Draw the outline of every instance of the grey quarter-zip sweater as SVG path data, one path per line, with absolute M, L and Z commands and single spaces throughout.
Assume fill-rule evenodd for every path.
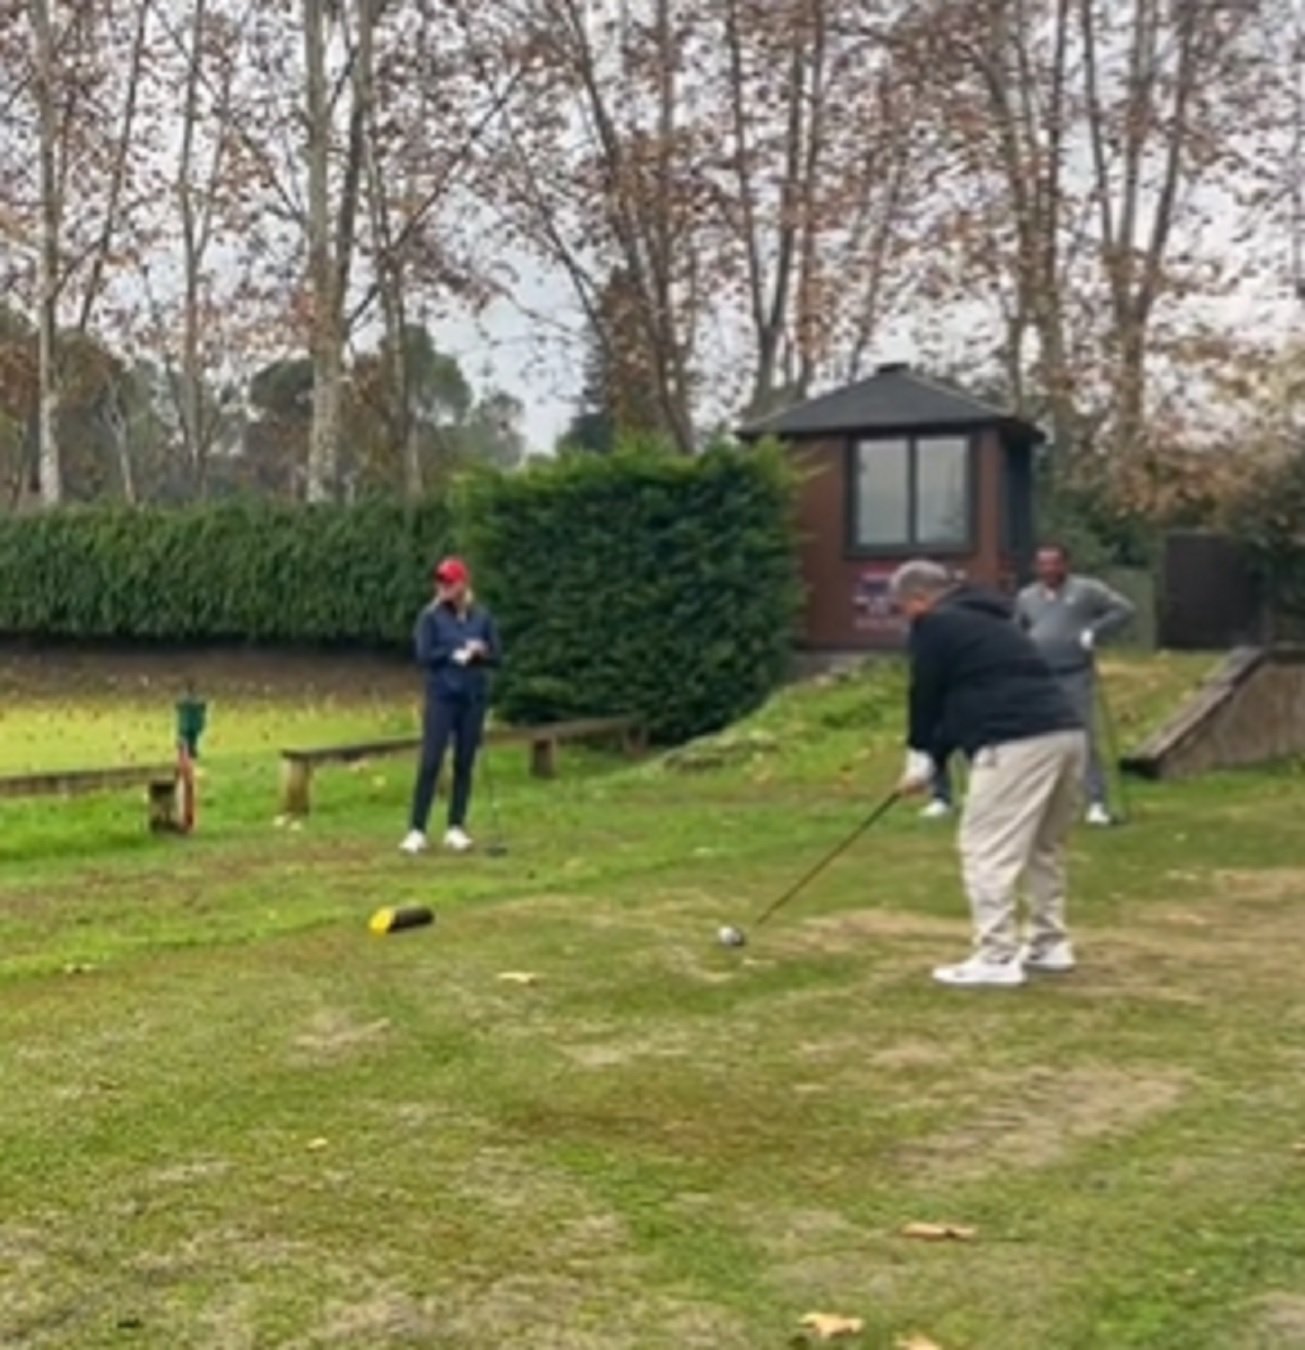
M 1093 644 L 1124 628 L 1136 612 L 1134 605 L 1126 598 L 1096 579 L 1071 574 L 1059 590 L 1053 591 L 1038 582 L 1026 587 L 1019 593 L 1016 606 L 1016 620 L 1029 636 L 1055 674 L 1070 674 L 1090 669 L 1093 664 L 1093 649 L 1084 646 L 1083 633 L 1091 631 Z

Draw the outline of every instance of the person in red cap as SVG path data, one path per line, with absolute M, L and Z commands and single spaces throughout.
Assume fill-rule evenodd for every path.
M 481 742 L 488 699 L 488 670 L 500 659 L 500 642 L 491 614 L 472 600 L 469 569 L 460 558 L 445 558 L 434 570 L 435 595 L 418 620 L 415 636 L 416 656 L 426 675 L 426 695 L 423 722 L 423 743 L 412 805 L 410 829 L 400 848 L 405 854 L 419 854 L 427 849 L 427 826 L 442 765 L 451 742 L 453 749 L 453 783 L 444 844 L 447 849 L 462 853 L 473 846 L 466 829 L 475 760 Z

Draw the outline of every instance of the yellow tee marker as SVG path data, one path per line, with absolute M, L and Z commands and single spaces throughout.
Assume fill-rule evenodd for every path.
M 369 930 L 376 935 L 382 935 L 432 924 L 435 917 L 432 910 L 423 906 L 412 906 L 408 907 L 388 907 L 380 909 L 374 913 L 369 922 Z

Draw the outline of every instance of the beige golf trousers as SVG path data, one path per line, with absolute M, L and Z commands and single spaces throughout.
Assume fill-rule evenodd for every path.
M 1016 914 L 1017 893 L 1022 883 L 1027 890 L 1030 912 L 1029 943 L 1035 951 L 1046 949 L 1065 938 L 1066 873 L 1065 842 L 1078 810 L 1087 752 L 1086 735 L 1081 731 L 1068 731 L 1008 742 L 981 750 L 974 758 L 959 835 L 963 880 L 973 915 L 976 956 L 999 963 L 1013 959 L 1021 946 Z

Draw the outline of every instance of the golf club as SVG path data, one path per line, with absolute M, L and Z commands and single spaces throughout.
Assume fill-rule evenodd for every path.
M 759 914 L 753 927 L 761 926 L 805 889 L 812 881 L 845 852 L 899 800 L 899 791 L 894 788 L 851 833 L 817 862 L 810 870 Z M 745 947 L 747 940 L 745 931 L 737 926 L 727 925 L 718 930 L 718 938 L 723 947 Z
M 490 811 L 491 837 L 485 851 L 488 857 L 502 857 L 507 855 L 508 849 L 503 837 L 497 795 L 495 791 L 490 766 L 490 750 L 485 746 L 479 758 L 481 780 L 483 784 Z
M 1131 821 L 1132 815 L 1125 780 L 1126 776 L 1121 766 L 1115 720 L 1107 693 L 1104 680 L 1098 677 L 1096 681 L 1101 722 L 1110 763 L 1110 776 L 1114 781 L 1118 809 L 1113 818 L 1113 824 L 1126 825 Z

